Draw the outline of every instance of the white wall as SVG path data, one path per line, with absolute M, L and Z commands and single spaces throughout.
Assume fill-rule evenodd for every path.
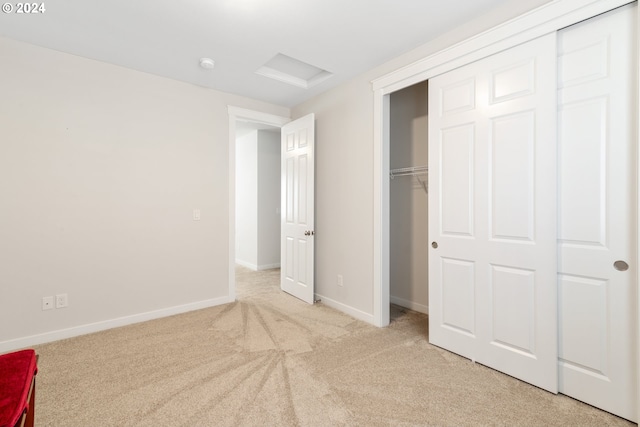
M 291 112 L 294 119 L 310 113 L 316 113 L 316 215 L 315 234 L 316 292 L 324 302 L 365 320 L 373 323 L 373 120 L 374 100 L 371 81 L 441 50 L 510 19 L 549 1 L 545 0 L 527 0 L 509 3 L 460 27 L 352 80 L 295 107 Z M 344 287 L 337 286 L 335 277 L 339 274 L 344 275 Z
M 281 150 L 280 131 L 264 130 L 258 130 L 258 137 L 258 226 L 258 270 L 280 267 L 280 214 L 281 172 Z
M 287 117 L 288 109 L 22 43 L 0 38 L 0 239 L 0 351 L 85 332 L 228 301 L 229 199 L 228 104 Z M 67 292 L 69 300 L 68 308 L 41 311 L 41 297 Z M 202 220 L 192 221 L 193 208 L 201 209 Z
M 424 313 L 428 310 L 428 194 L 415 177 L 405 176 L 390 180 L 390 302 Z M 428 127 L 427 104 L 428 84 L 423 82 L 393 93 L 390 98 L 390 169 L 418 166 L 426 166 L 428 162 Z M 427 175 L 417 176 L 423 182 L 427 180 Z
M 257 245 L 258 223 L 258 131 L 254 130 L 241 136 L 236 139 L 236 255 L 236 263 L 255 270 L 258 264 L 258 249 Z
M 280 266 L 280 149 L 280 132 L 269 130 L 254 130 L 236 139 L 236 263 L 254 270 L 263 270 Z

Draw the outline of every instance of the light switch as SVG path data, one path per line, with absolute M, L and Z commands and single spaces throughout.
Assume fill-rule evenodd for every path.
M 200 209 L 194 209 L 193 212 L 193 220 L 195 221 L 199 221 L 201 218 L 201 213 Z

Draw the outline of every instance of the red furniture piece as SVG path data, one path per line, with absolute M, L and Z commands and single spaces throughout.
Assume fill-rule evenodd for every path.
M 0 427 L 11 427 L 22 426 L 33 427 L 35 403 L 35 376 L 37 372 L 37 357 L 34 350 L 31 349 L 0 355 Z

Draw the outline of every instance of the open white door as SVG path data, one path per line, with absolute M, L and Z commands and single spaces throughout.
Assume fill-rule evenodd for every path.
M 281 166 L 282 170 L 281 209 L 281 289 L 286 292 L 310 304 L 314 303 L 314 113 L 284 125 L 281 130 L 282 151 Z
M 429 250 L 429 339 L 432 343 L 552 392 L 557 392 L 557 339 L 556 156 L 556 36 L 551 34 L 438 76 L 429 80 L 429 234 L 432 245 Z
M 559 32 L 559 124 L 560 162 L 559 268 L 559 386 L 561 392 L 633 421 L 638 421 L 637 308 L 637 255 L 636 164 L 637 73 L 637 5 L 633 4 L 588 20 Z

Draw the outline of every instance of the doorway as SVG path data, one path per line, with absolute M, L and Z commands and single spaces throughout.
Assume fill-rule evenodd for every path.
M 281 153 L 280 128 L 266 124 L 238 120 L 236 126 L 236 264 L 257 271 L 280 268 L 280 161 Z
M 389 283 L 390 303 L 428 315 L 428 168 L 428 116 L 427 112 L 428 90 L 428 82 L 424 81 L 390 94 L 390 234 L 389 238 L 390 250 L 390 278 Z
M 228 143 L 229 155 L 229 194 L 228 209 L 229 233 L 228 240 L 229 248 L 228 252 L 229 256 L 228 267 L 228 294 L 230 300 L 236 300 L 236 158 L 237 128 L 241 129 L 245 126 L 250 126 L 257 127 L 264 126 L 278 129 L 290 121 L 289 118 L 232 106 L 228 106 L 229 122 L 229 139 Z

